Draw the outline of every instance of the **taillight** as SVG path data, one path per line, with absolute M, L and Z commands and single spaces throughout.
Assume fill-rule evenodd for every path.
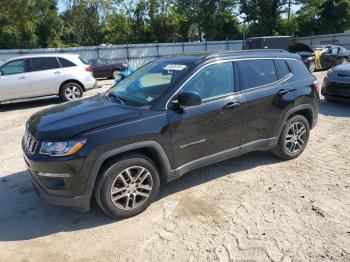
M 89 66 L 85 68 L 86 71 L 92 73 L 93 71 L 91 66 Z
M 315 80 L 314 82 L 314 86 L 318 93 L 319 92 L 321 91 L 321 86 L 318 80 Z

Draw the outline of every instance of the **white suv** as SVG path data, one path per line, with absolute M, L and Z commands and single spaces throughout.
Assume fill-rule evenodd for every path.
M 65 101 L 71 101 L 79 98 L 83 96 L 83 92 L 96 86 L 97 82 L 92 73 L 92 68 L 83 61 L 78 55 L 70 54 L 43 54 L 41 55 L 31 55 L 14 58 L 1 63 L 0 66 L 0 104 L 32 100 L 40 98 L 47 98 L 54 95 L 59 96 Z

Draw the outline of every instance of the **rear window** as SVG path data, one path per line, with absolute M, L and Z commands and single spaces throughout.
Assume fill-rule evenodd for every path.
M 61 67 L 56 58 L 57 57 L 41 57 L 39 58 L 32 58 L 32 71 L 38 71 L 54 69 L 59 68 Z
M 310 75 L 310 74 L 306 67 L 303 63 L 293 59 L 289 59 L 291 60 L 288 60 L 288 64 L 295 76 L 296 75 L 298 77 L 305 77 Z
M 72 62 L 64 58 L 60 57 L 58 57 L 58 59 L 62 67 L 70 67 L 75 66 L 77 65 Z
M 278 79 L 274 63 L 274 61 L 269 59 L 264 60 L 247 60 L 238 62 L 240 75 L 241 89 L 245 90 L 252 88 L 269 84 L 277 81 Z
M 286 63 L 286 61 L 282 60 L 278 59 L 280 60 L 275 60 L 276 63 L 278 67 L 279 71 L 280 79 L 282 79 L 286 77 L 286 76 L 290 74 L 290 70 Z

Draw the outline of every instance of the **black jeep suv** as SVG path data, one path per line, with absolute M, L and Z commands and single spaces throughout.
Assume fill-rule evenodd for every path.
M 270 150 L 283 159 L 293 159 L 300 155 L 308 142 L 310 131 L 316 124 L 319 108 L 319 93 L 317 81 L 308 71 L 298 56 L 279 50 L 260 50 L 235 52 L 186 54 L 158 59 L 144 66 L 104 94 L 60 105 L 34 114 L 26 124 L 26 130 L 22 143 L 25 161 L 32 177 L 33 184 L 38 194 L 45 202 L 88 210 L 93 196 L 104 212 L 113 217 L 129 217 L 142 212 L 157 197 L 161 181 L 169 182 L 194 169 L 256 150 Z

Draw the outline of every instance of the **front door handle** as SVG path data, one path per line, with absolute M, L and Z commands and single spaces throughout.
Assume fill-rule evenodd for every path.
M 224 106 L 224 109 L 234 109 L 239 108 L 241 104 L 238 102 L 231 102 L 227 104 Z
M 278 95 L 282 96 L 289 93 L 291 91 L 288 89 L 280 89 L 282 90 L 278 91 Z
M 26 79 L 26 77 L 25 76 L 21 76 L 17 79 L 22 80 Z

